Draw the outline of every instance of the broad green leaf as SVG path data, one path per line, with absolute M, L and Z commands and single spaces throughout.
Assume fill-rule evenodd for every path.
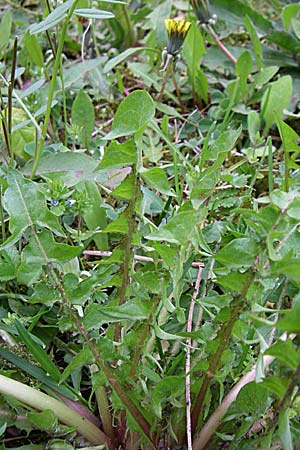
M 299 197 L 299 191 L 297 190 L 290 190 L 289 192 L 285 192 L 281 190 L 278 189 L 273 191 L 270 195 L 270 196 L 272 203 L 282 210 L 286 210 L 289 208 L 293 201 Z
M 99 165 L 98 169 L 103 170 L 109 168 L 126 167 L 135 164 L 136 160 L 136 150 L 135 145 L 133 140 L 129 140 L 120 144 L 114 141 L 105 149 L 104 157 L 102 159 Z
M 12 15 L 10 10 L 7 10 L 3 15 L 0 24 L 0 54 L 5 51 L 6 48 L 9 43 L 9 42 L 11 35 L 12 19 Z
M 299 141 L 300 143 L 300 137 L 296 132 L 294 129 L 284 122 L 282 120 L 278 119 L 277 121 L 277 125 L 284 148 L 284 151 L 289 153 L 293 153 L 297 152 L 297 154 L 300 150 Z
M 256 89 L 260 89 L 274 77 L 277 72 L 278 72 L 279 68 L 278 66 L 269 66 L 271 67 L 266 67 L 262 68 L 259 72 L 254 75 L 253 76 L 253 80 Z
M 300 220 L 300 199 L 296 197 L 290 204 L 287 210 L 287 215 L 292 218 L 298 220 Z
M 37 66 L 42 68 L 44 64 L 44 60 L 43 53 L 39 44 L 36 37 L 28 32 L 25 35 L 24 44 L 25 42 L 25 47 L 27 51 L 29 59 Z
M 145 237 L 150 240 L 161 241 L 166 241 L 171 243 L 180 244 L 184 244 L 191 238 L 194 233 L 194 228 L 197 223 L 199 223 L 197 213 L 193 210 L 189 210 L 185 211 L 179 211 L 167 224 L 162 226 L 158 229 Z
M 234 409 L 239 412 L 246 415 L 251 415 L 252 417 L 256 417 L 264 414 L 269 404 L 269 392 L 262 384 L 258 384 L 254 381 L 244 386 L 239 393 L 236 400 L 233 405 Z
M 29 242 L 29 243 L 22 252 L 22 256 L 26 264 L 37 263 L 41 265 L 50 262 L 58 262 L 63 263 L 71 260 L 75 257 L 80 255 L 84 247 L 77 246 L 73 246 L 63 243 L 58 243 L 54 241 L 53 235 L 48 231 L 46 230 L 38 233 L 37 238 L 39 241 L 39 245 L 36 241 L 36 238 L 32 237 Z M 47 257 L 47 261 L 45 261 L 45 257 Z M 42 246 L 43 252 L 41 249 Z
M 90 276 L 81 280 L 79 280 L 78 276 L 72 273 L 65 273 L 63 280 L 63 287 L 67 296 L 70 300 L 72 304 L 77 305 L 84 305 L 87 299 L 91 298 L 91 292 L 94 287 L 96 282 L 93 276 Z
M 167 176 L 164 170 L 158 167 L 157 167 L 146 170 L 141 171 L 141 176 L 146 183 L 147 184 L 161 193 L 170 196 L 175 196 L 176 194 L 170 190 L 170 186 L 169 185 Z
M 288 333 L 299 333 L 300 331 L 300 313 L 299 306 L 296 304 L 291 310 L 283 314 L 283 317 L 279 319 L 279 320 L 276 325 L 276 327 Z M 298 259 L 298 268 L 300 264 Z
M 292 92 L 292 78 L 288 75 L 287 75 L 280 78 L 276 81 L 269 84 L 269 87 L 266 91 L 263 96 L 261 108 L 262 112 L 262 117 L 265 122 L 265 134 L 269 129 L 276 121 L 277 117 L 281 118 L 283 113 L 283 109 L 287 108 L 289 105 Z
M 223 154 L 228 154 L 234 147 L 237 140 L 240 136 L 242 131 L 242 126 L 236 130 L 228 130 L 221 133 L 214 142 L 208 146 L 206 150 L 203 150 L 201 157 L 201 166 L 202 168 L 207 160 L 214 160 L 218 161 L 218 158 Z M 220 158 L 218 165 L 214 166 L 213 171 L 211 166 L 206 170 L 209 172 L 209 176 L 223 163 L 223 159 Z M 203 177 L 207 173 L 204 170 Z
M 59 370 L 50 357 L 42 347 L 38 345 L 31 335 L 23 325 L 16 318 L 14 322 L 19 335 L 22 341 L 26 346 L 29 352 L 41 366 L 45 372 L 49 374 L 55 381 L 59 381 L 61 374 Z
M 257 64 L 258 69 L 262 69 L 263 64 L 262 63 L 262 45 L 259 38 L 254 25 L 250 18 L 247 16 L 245 16 L 245 25 L 248 33 L 249 33 L 253 47 L 255 57 L 256 61 L 256 66 Z
M 285 6 L 283 9 L 282 14 L 282 21 L 284 26 L 287 32 L 289 30 L 292 19 L 296 17 L 300 14 L 300 5 L 297 3 L 293 3 L 293 4 Z
M 94 128 L 95 116 L 93 104 L 89 96 L 82 90 L 80 90 L 77 95 L 72 105 L 71 116 L 72 120 L 72 124 L 78 127 L 79 131 L 78 135 L 79 137 L 79 141 L 84 148 L 88 149 L 90 138 L 91 140 L 91 135 Z
M 28 228 L 32 228 L 34 225 L 38 225 L 44 228 L 48 228 L 59 236 L 64 236 L 64 232 L 59 224 L 56 216 L 49 211 L 46 205 L 46 201 L 44 196 L 40 190 L 40 186 L 35 182 L 25 179 L 18 173 L 14 171 L 11 171 L 8 177 L 8 187 L 4 195 L 4 206 L 10 217 L 9 228 L 11 235 L 7 241 L 2 246 L 5 247 L 12 245 L 17 241 Z
M 124 320 L 135 321 L 141 321 L 146 319 L 149 317 L 150 309 L 151 305 L 149 303 L 137 300 L 130 300 L 125 303 L 119 306 L 100 305 L 94 304 L 87 307 L 84 317 L 83 322 L 85 327 L 89 329 L 93 328 L 97 328 L 103 325 L 103 324 L 112 323 Z
M 264 386 L 280 398 L 283 398 L 284 394 L 285 394 L 288 387 L 289 380 L 288 379 L 284 379 L 281 377 L 273 376 L 269 376 L 265 378 L 264 378 L 262 382 L 263 386 Z
M 7 249 L 0 252 L 0 281 L 8 281 L 13 279 L 16 278 L 17 274 L 17 269 L 14 262 L 10 256 L 9 251 L 11 249 Z
M 89 348 L 90 347 L 85 347 L 77 353 L 72 359 L 71 361 L 65 369 L 62 375 L 61 376 L 60 383 L 64 382 L 73 372 L 76 369 L 85 365 L 89 365 L 93 363 L 94 359 L 94 357 Z
M 265 355 L 270 355 L 275 357 L 292 369 L 296 369 L 299 364 L 300 360 L 299 362 L 300 357 L 298 353 L 295 349 L 291 340 L 289 339 L 285 341 L 279 340 L 265 351 Z
M 249 238 L 239 238 L 233 240 L 219 251 L 215 256 L 216 260 L 224 265 L 234 268 L 245 267 L 250 267 L 254 262 L 257 256 L 259 251 L 259 247 L 253 239 Z
M 106 137 L 107 140 L 111 140 L 123 136 L 128 136 L 133 135 L 147 126 L 148 123 L 154 118 L 155 112 L 154 102 L 150 96 L 146 91 L 137 90 L 129 94 L 120 104 L 115 115 L 112 126 L 112 130 Z
M 45 410 L 41 412 L 29 412 L 27 415 L 28 419 L 38 428 L 42 430 L 49 432 L 47 433 L 52 433 L 57 429 L 58 425 L 58 420 L 53 411 L 51 410 Z
M 123 180 L 121 184 L 110 194 L 114 196 L 114 197 L 129 200 L 132 198 L 134 186 L 134 183 L 136 175 L 135 174 L 131 174 Z
M 98 9 L 90 8 L 82 8 L 80 9 L 76 9 L 74 12 L 75 15 L 89 19 L 107 19 L 115 17 L 115 15 L 111 12 Z
M 38 23 L 30 26 L 29 29 L 30 34 L 35 34 L 40 33 L 54 27 L 63 20 L 66 16 L 68 11 L 71 7 L 73 3 L 74 0 L 67 0 L 66 2 L 60 5 L 51 12 L 45 19 Z
M 122 213 L 112 222 L 107 225 L 104 230 L 101 230 L 105 233 L 118 233 L 127 234 L 128 230 L 128 217 L 126 213 Z
M 282 443 L 282 450 L 294 450 L 294 448 L 291 431 L 290 429 L 289 414 L 289 410 L 290 409 L 286 408 L 279 412 L 278 423 L 278 434 L 280 439 Z
M 161 419 L 162 417 L 162 403 L 167 401 L 171 401 L 184 394 L 185 386 L 185 382 L 184 377 L 176 376 L 165 376 L 154 388 L 152 392 L 152 403 L 155 414 Z

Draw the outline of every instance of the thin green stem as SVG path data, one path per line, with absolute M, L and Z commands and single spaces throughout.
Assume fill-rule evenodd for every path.
M 47 132 L 50 119 L 51 111 L 51 106 L 54 94 L 56 79 L 61 63 L 61 57 L 65 40 L 68 25 L 71 17 L 74 11 L 79 0 L 75 0 L 66 18 L 63 23 L 62 30 L 59 39 L 57 51 L 51 80 L 49 88 L 49 92 L 48 97 L 44 122 L 42 130 L 42 134 L 40 137 L 39 143 L 35 157 L 31 175 L 31 178 L 33 178 L 37 169 L 42 153 L 43 147 Z
M 160 90 L 157 96 L 156 101 L 159 102 L 161 101 L 165 88 L 167 82 L 170 69 L 170 64 L 168 64 L 164 72 L 164 75 L 163 80 L 161 85 Z
M 121 8 L 125 19 L 127 30 L 128 41 L 127 42 L 128 47 L 130 47 L 134 46 L 135 40 L 134 32 L 133 27 L 131 23 L 130 18 L 128 12 L 127 5 L 121 4 Z
M 268 179 L 269 191 L 269 195 L 273 190 L 274 186 L 273 175 L 273 153 L 272 142 L 272 138 L 269 136 L 267 140 L 268 152 Z
M 227 347 L 231 338 L 232 330 L 241 310 L 243 301 L 245 300 L 248 290 L 254 278 L 254 273 L 252 269 L 246 281 L 240 294 L 236 296 L 231 304 L 231 315 L 228 321 L 223 326 L 220 335 L 219 345 L 210 362 L 209 367 L 205 375 L 199 392 L 193 407 L 191 420 L 192 422 L 192 435 L 194 435 L 196 430 L 205 399 L 209 387 L 212 379 L 217 371 L 223 352 Z
M 179 88 L 175 75 L 174 71 L 173 64 L 171 64 L 171 72 L 172 78 L 176 93 L 181 110 L 181 111 L 184 115 L 185 111 L 185 107 L 182 101 L 182 100 Z

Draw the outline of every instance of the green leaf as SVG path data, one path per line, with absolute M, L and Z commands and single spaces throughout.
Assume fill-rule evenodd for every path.
M 250 267 L 254 262 L 258 254 L 259 250 L 258 246 L 254 240 L 250 238 L 239 238 L 233 240 L 219 251 L 215 256 L 216 260 L 224 265 L 229 266 L 234 268 L 245 267 Z
M 280 411 L 279 413 L 278 422 L 278 434 L 283 446 L 282 449 L 285 450 L 292 450 L 295 448 L 293 444 L 291 432 L 290 427 L 289 416 L 289 412 L 288 408 L 284 408 L 286 409 Z
M 103 233 L 120 233 L 127 234 L 128 230 L 128 216 L 125 214 L 127 213 L 123 213 L 119 215 L 117 219 L 107 225 L 107 227 L 103 230 Z
M 246 98 L 247 94 L 247 79 L 251 72 L 253 64 L 251 55 L 249 51 L 244 51 L 239 57 L 235 66 L 235 70 L 237 78 L 239 78 L 239 98 L 243 100 Z
M 130 174 L 132 175 L 127 176 L 117 188 L 110 194 L 114 196 L 114 197 L 123 199 L 130 200 L 133 194 L 134 183 L 135 179 L 135 174 Z
M 162 420 L 162 402 L 171 401 L 177 397 L 184 394 L 185 386 L 184 378 L 179 376 L 165 376 L 162 380 L 157 383 L 152 392 L 152 403 L 155 414 Z
M 277 121 L 277 125 L 284 148 L 285 152 L 292 153 L 299 152 L 300 148 L 299 144 L 300 140 L 300 136 L 294 130 L 294 129 L 284 122 L 282 120 L 278 119 Z
M 154 102 L 148 93 L 142 90 L 136 90 L 127 96 L 120 104 L 115 115 L 112 126 L 112 130 L 106 137 L 106 139 L 111 140 L 123 136 L 133 135 L 147 126 L 148 123 L 154 118 L 155 112 Z
M 129 140 L 120 144 L 114 141 L 105 149 L 104 157 L 102 159 L 99 165 L 98 169 L 102 170 L 110 168 L 126 167 L 130 165 L 134 165 L 136 162 L 136 152 L 135 145 L 133 140 Z
M 37 237 L 39 241 L 39 245 L 36 240 L 36 237 L 32 237 L 27 245 L 23 251 L 22 255 L 24 259 L 26 264 L 37 263 L 41 265 L 50 262 L 58 262 L 63 263 L 71 260 L 75 257 L 80 255 L 84 247 L 78 246 L 72 246 L 67 244 L 55 242 L 53 236 L 50 232 L 45 230 L 37 234 Z M 43 252 L 41 249 L 42 246 Z M 47 260 L 44 259 L 47 257 Z
M 194 232 L 194 227 L 201 222 L 200 221 L 195 210 L 184 210 L 179 212 L 165 225 L 161 226 L 159 230 L 155 231 L 145 237 L 150 240 L 161 241 L 166 241 L 171 243 L 180 244 L 186 244 L 187 240 L 193 236 Z
M 115 15 L 111 12 L 93 8 L 83 8 L 79 9 L 76 9 L 74 12 L 75 15 L 89 19 L 107 19 L 115 17 Z
M 183 49 L 183 55 L 186 61 L 188 69 L 188 77 L 191 84 L 193 93 L 198 99 L 203 99 L 206 103 L 208 99 L 207 85 L 207 81 L 206 77 L 203 72 L 199 69 L 201 60 L 206 51 L 202 35 L 196 23 L 197 22 L 193 22 L 190 28 L 187 36 L 184 42 Z
M 7 10 L 3 15 L 0 24 L 0 54 L 5 51 L 6 47 L 8 46 L 11 34 L 12 22 L 12 15 L 10 10 Z
M 66 16 L 68 11 L 71 7 L 73 3 L 73 0 L 67 0 L 66 2 L 60 5 L 51 12 L 45 19 L 38 23 L 30 26 L 29 29 L 30 34 L 35 34 L 40 33 L 54 27 L 55 26 L 63 20 Z
M 264 414 L 269 404 L 269 392 L 262 384 L 258 384 L 254 381 L 244 386 L 239 393 L 236 400 L 233 405 L 234 409 L 239 412 L 246 415 L 250 414 L 251 416 L 256 417 Z
M 45 410 L 42 412 L 29 412 L 27 415 L 28 419 L 38 428 L 42 430 L 49 432 L 47 433 L 52 433 L 57 429 L 58 425 L 58 420 L 52 410 Z
M 71 115 L 72 123 L 79 128 L 79 141 L 84 148 L 88 148 L 92 132 L 94 128 L 95 116 L 93 104 L 89 96 L 82 90 L 80 90 L 77 95 L 72 105 Z
M 85 182 L 84 186 L 89 198 L 90 202 L 90 207 L 85 210 L 83 214 L 84 219 L 87 226 L 89 230 L 94 230 L 98 228 L 102 231 L 107 225 L 107 221 L 105 209 L 102 207 L 102 198 L 98 187 L 96 183 L 92 182 Z M 102 234 L 102 235 L 96 234 L 93 238 L 98 250 L 108 250 L 108 243 L 107 236 Z
M 8 281 L 14 279 L 17 275 L 17 269 L 14 262 L 9 253 L 11 249 L 15 249 L 13 247 L 6 250 L 1 251 L 0 254 L 0 281 Z
M 265 378 L 264 378 L 262 382 L 263 386 L 264 386 L 280 398 L 282 398 L 285 394 L 288 387 L 289 380 L 288 379 L 284 379 L 281 377 L 273 376 L 269 376 Z
M 14 322 L 19 335 L 22 341 L 26 346 L 29 352 L 41 366 L 45 371 L 47 373 L 56 381 L 60 381 L 61 374 L 59 370 L 50 357 L 43 348 L 38 345 L 35 340 L 31 336 L 31 335 L 23 325 L 15 318 Z
M 285 341 L 279 340 L 265 351 L 265 355 L 270 355 L 275 357 L 294 370 L 299 364 L 299 355 L 295 349 L 291 340 L 289 339 Z
M 283 113 L 283 109 L 287 108 L 289 105 L 292 92 L 292 79 L 289 75 L 279 78 L 276 82 L 270 83 L 269 87 L 263 96 L 261 109 L 262 111 L 262 117 L 265 122 L 265 132 L 266 134 L 272 124 L 276 122 L 277 117 L 281 118 Z
M 277 322 L 276 327 L 288 333 L 299 333 L 300 331 L 300 313 L 299 306 L 296 304 L 291 310 L 285 313 L 281 319 Z M 298 268 L 299 266 L 299 260 L 298 262 Z
M 249 17 L 245 15 L 245 23 L 246 29 L 250 36 L 253 47 L 255 57 L 256 61 L 256 66 L 257 64 L 258 69 L 262 69 L 263 64 L 262 61 L 262 45 L 259 38 L 253 23 Z
M 35 225 L 48 228 L 59 236 L 64 236 L 63 230 L 59 224 L 57 217 L 48 210 L 44 196 L 40 190 L 40 186 L 35 182 L 25 179 L 18 173 L 14 171 L 11 171 L 8 177 L 8 187 L 4 195 L 3 204 L 10 217 L 9 228 L 11 235 L 9 239 L 3 244 L 2 248 L 12 245 L 19 239 L 28 228 L 31 228 Z
M 125 303 L 119 306 L 112 306 L 100 305 L 94 304 L 87 307 L 84 317 L 83 322 L 85 327 L 89 329 L 94 328 L 98 328 L 104 324 L 117 322 L 122 320 L 137 321 L 146 320 L 149 316 L 151 304 L 137 300 L 130 300 Z
M 285 6 L 283 9 L 282 14 L 282 21 L 284 26 L 287 32 L 289 30 L 292 19 L 298 16 L 300 12 L 300 5 L 297 3 L 293 3 L 293 4 Z
M 208 146 L 206 150 L 204 148 L 201 158 L 201 168 L 207 160 L 214 160 L 218 161 L 218 158 L 220 158 L 218 165 L 214 166 L 213 173 L 217 167 L 223 163 L 223 159 L 221 159 L 221 155 L 228 154 L 234 147 L 238 138 L 240 137 L 242 130 L 242 126 L 236 130 L 228 130 L 221 133 L 213 143 Z M 207 170 L 210 176 L 211 175 L 212 167 L 209 167 Z M 206 173 L 206 170 L 203 175 L 203 177 Z
M 158 167 L 157 167 L 146 170 L 141 171 L 141 176 L 146 183 L 147 184 L 155 189 L 161 193 L 170 196 L 176 196 L 176 194 L 171 190 L 170 189 L 167 176 L 164 170 Z
M 30 35 L 28 31 L 25 35 L 25 40 L 24 38 L 25 45 L 28 55 L 29 58 L 32 63 L 39 67 L 43 67 L 44 65 L 44 60 L 43 53 L 39 44 L 35 36 L 34 35 Z
M 147 50 L 143 47 L 139 48 L 130 48 L 119 54 L 115 57 L 109 60 L 105 65 L 103 69 L 104 74 L 108 72 L 132 55 L 138 52 Z
M 73 357 L 71 361 L 65 369 L 60 379 L 60 383 L 64 382 L 75 370 L 75 369 L 79 368 L 83 366 L 92 364 L 94 360 L 94 357 L 89 348 L 90 347 L 85 347 L 82 349 L 74 356 Z

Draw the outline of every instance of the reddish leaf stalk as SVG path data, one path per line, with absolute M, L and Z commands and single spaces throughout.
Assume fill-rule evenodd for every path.
M 255 380 L 257 368 L 255 364 L 254 367 L 239 380 L 233 387 L 230 391 L 224 398 L 221 403 L 213 413 L 203 427 L 200 432 L 195 438 L 193 442 L 193 450 L 204 450 L 207 444 L 219 426 L 223 417 L 231 405 L 237 397 L 241 389 L 247 384 Z M 271 356 L 263 356 L 263 364 L 264 370 L 274 361 L 275 357 Z M 286 342 L 287 337 L 287 333 L 283 333 L 283 334 L 279 339 Z M 289 338 L 294 339 L 296 335 L 291 335 Z

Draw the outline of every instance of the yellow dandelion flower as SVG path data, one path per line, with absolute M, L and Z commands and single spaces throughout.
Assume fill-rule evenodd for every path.
M 166 49 L 168 55 L 174 56 L 178 52 L 182 45 L 191 25 L 191 23 L 187 21 L 183 20 L 171 19 L 166 19 L 165 22 L 168 34 L 168 41 Z

